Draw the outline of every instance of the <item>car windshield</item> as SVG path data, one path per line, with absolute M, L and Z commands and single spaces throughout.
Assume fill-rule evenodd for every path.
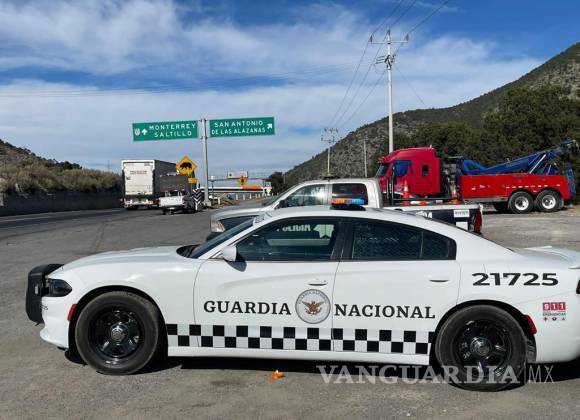
M 192 250 L 187 257 L 192 258 L 197 258 L 204 254 L 213 248 L 233 237 L 239 233 L 253 225 L 254 219 L 250 219 L 236 226 L 231 229 L 224 232 Z
M 269 205 L 275 202 L 280 196 L 281 195 L 275 195 L 270 198 L 263 202 L 262 201 L 262 206 L 264 207 Z

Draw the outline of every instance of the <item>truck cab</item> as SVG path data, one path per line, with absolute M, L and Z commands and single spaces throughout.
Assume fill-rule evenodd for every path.
M 387 191 L 387 185 L 392 182 L 396 191 L 401 193 L 405 180 L 413 194 L 420 196 L 436 196 L 441 194 L 441 160 L 436 156 L 435 149 L 428 147 L 397 150 L 379 159 L 379 167 L 376 176 L 379 180 L 383 191 Z

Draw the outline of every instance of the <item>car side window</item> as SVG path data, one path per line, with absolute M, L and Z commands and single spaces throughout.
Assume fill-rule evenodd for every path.
M 403 225 L 387 223 L 381 223 L 366 221 L 355 221 L 353 234 L 352 257 L 353 260 L 400 260 L 419 259 L 421 254 L 421 232 Z
M 363 199 L 365 205 L 368 204 L 368 195 L 366 185 L 361 183 L 337 183 L 332 185 L 332 198 L 350 198 Z
M 436 233 L 424 230 L 423 232 L 422 255 L 422 260 L 440 260 L 455 259 L 455 242 L 451 239 Z
M 241 241 L 236 245 L 238 254 L 243 261 L 330 261 L 338 231 L 338 221 L 334 220 L 295 219 L 280 223 L 276 223 L 259 230 Z
M 315 185 L 309 185 L 301 188 L 296 191 L 288 196 L 285 200 L 285 207 L 311 206 L 318 205 L 324 205 L 326 201 L 325 199 L 326 194 L 325 185 L 323 184 L 317 184 Z
M 366 221 L 362 220 L 353 222 L 353 229 L 351 259 L 356 260 L 446 260 L 455 258 L 455 242 L 447 237 L 425 230 L 402 224 L 385 222 Z

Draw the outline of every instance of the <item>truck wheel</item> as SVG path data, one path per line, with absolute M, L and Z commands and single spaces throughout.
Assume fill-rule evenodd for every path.
M 124 375 L 133 373 L 145 367 L 159 351 L 161 325 L 159 311 L 151 302 L 140 296 L 127 292 L 115 291 L 100 295 L 88 303 L 83 309 L 78 319 L 75 330 L 75 340 L 79 354 L 85 362 L 100 373 L 114 375 Z
M 167 210 L 163 209 L 162 212 L 163 215 L 166 215 L 167 214 Z
M 517 214 L 525 214 L 531 212 L 534 206 L 533 198 L 529 193 L 522 191 L 518 191 L 511 195 L 508 201 L 508 207 L 511 212 Z
M 536 207 L 539 211 L 549 213 L 558 211 L 562 205 L 562 200 L 561 196 L 558 192 L 551 190 L 545 190 L 540 192 L 536 198 L 535 203 Z
M 438 334 L 435 345 L 435 356 L 449 379 L 457 385 L 465 389 L 481 391 L 497 391 L 522 382 L 526 359 L 527 345 L 525 336 L 518 322 L 507 312 L 496 307 L 484 305 L 477 305 L 460 310 L 452 315 L 445 323 Z

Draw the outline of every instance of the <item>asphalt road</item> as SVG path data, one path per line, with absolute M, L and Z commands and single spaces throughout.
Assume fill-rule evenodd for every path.
M 38 335 L 41 328 L 28 321 L 24 311 L 24 295 L 26 274 L 33 266 L 50 262 L 66 262 L 92 253 L 154 245 L 198 243 L 206 237 L 210 212 L 188 215 L 163 216 L 157 211 L 107 211 L 0 218 L 0 400 L 0 418 L 109 417 L 281 418 L 403 417 L 436 418 L 573 418 L 580 410 L 580 365 L 578 361 L 553 367 L 549 383 L 531 383 L 513 390 L 492 394 L 463 391 L 447 384 L 430 381 L 423 383 L 403 383 L 398 375 L 388 378 L 396 383 L 384 383 L 377 378 L 359 383 L 357 366 L 349 365 L 354 383 L 346 383 L 345 375 L 338 383 L 325 383 L 317 368 L 318 362 L 295 362 L 271 360 L 221 359 L 170 359 L 154 365 L 146 372 L 126 377 L 101 376 L 77 360 L 69 360 L 63 351 L 41 341 Z M 485 219 L 484 235 L 506 246 L 560 245 L 580 250 L 580 212 L 571 210 L 551 215 L 539 214 L 524 216 L 488 214 Z M 277 381 L 268 380 L 268 376 L 277 368 L 287 376 Z M 542 367 L 545 381 L 550 367 Z

